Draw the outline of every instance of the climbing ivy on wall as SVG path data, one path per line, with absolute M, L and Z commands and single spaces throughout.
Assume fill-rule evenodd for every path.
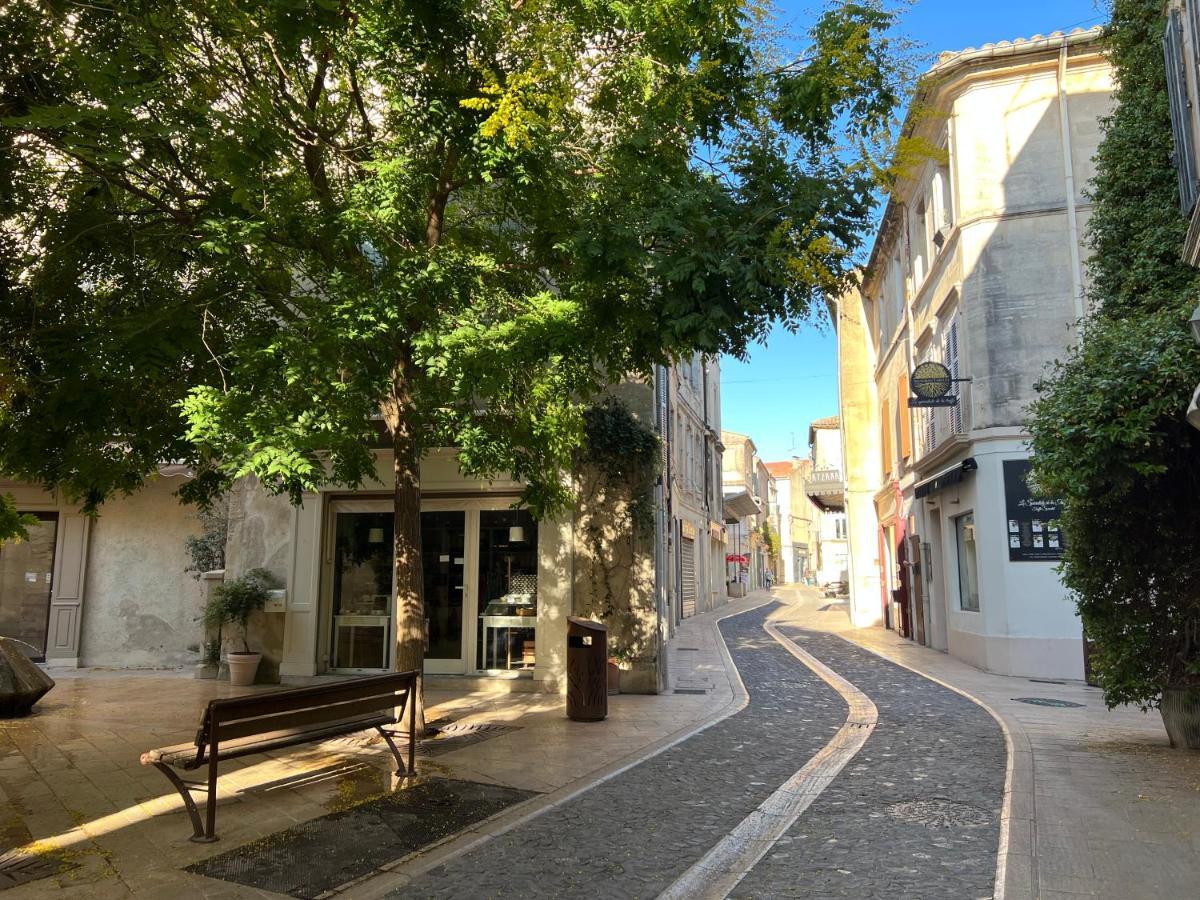
M 641 537 L 652 532 L 654 524 L 654 486 L 661 467 L 661 444 L 659 436 L 649 427 L 637 419 L 625 405 L 615 398 L 610 397 L 584 411 L 584 446 L 580 457 L 583 464 L 595 467 L 610 492 L 626 493 L 629 520 Z
M 1200 519 L 1194 512 L 1200 492 L 1200 435 L 1183 418 L 1200 375 L 1200 354 L 1189 333 L 1188 318 L 1200 295 L 1198 273 L 1179 259 L 1188 226 L 1179 207 L 1161 41 L 1165 22 L 1160 0 L 1114 0 L 1107 40 L 1116 75 L 1115 111 L 1106 119 L 1091 194 L 1095 206 L 1089 229 L 1092 309 L 1080 345 L 1038 383 L 1039 397 L 1031 409 L 1033 477 L 1040 490 L 1065 500 L 1063 521 L 1067 539 L 1061 571 L 1064 583 L 1074 596 L 1088 636 L 1095 641 L 1094 669 L 1110 706 L 1126 702 L 1157 707 L 1163 688 L 1200 684 L 1200 574 L 1196 566 Z

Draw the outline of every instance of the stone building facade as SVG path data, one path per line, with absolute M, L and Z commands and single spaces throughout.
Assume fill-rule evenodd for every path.
M 719 390 L 715 362 L 686 373 L 662 368 L 651 383 L 630 380 L 609 389 L 639 420 L 663 437 L 665 462 L 655 492 L 655 526 L 646 534 L 631 525 L 626 499 L 592 491 L 587 472 L 577 473 L 582 500 L 560 519 L 540 521 L 516 505 L 523 485 L 505 477 L 487 481 L 463 477 L 453 449 L 430 451 L 422 462 L 422 538 L 428 642 L 426 676 L 462 688 L 564 691 L 567 616 L 601 617 L 610 627 L 610 645 L 621 651 L 621 690 L 656 693 L 666 685 L 666 643 L 683 608 L 681 541 L 694 540 L 704 568 L 693 573 L 696 609 L 707 609 L 725 598 L 720 496 Z M 140 491 L 105 504 L 94 519 L 54 493 L 0 479 L 0 491 L 13 496 L 20 510 L 39 516 L 29 541 L 0 546 L 0 631 L 28 642 L 30 655 L 56 666 L 173 667 L 197 664 L 207 637 L 200 622 L 206 583 L 190 572 L 185 541 L 202 533 L 199 517 L 174 497 L 188 471 L 167 466 Z M 393 519 L 391 451 L 376 452 L 377 481 L 357 490 L 332 487 L 305 496 L 299 506 L 264 491 L 252 478 L 240 481 L 229 494 L 224 579 L 261 567 L 270 570 L 284 586 L 284 596 L 250 620 L 249 644 L 265 656 L 258 680 L 294 683 L 390 670 L 394 657 Z M 707 413 L 708 430 L 692 429 L 697 442 L 686 444 L 694 411 Z
M 1101 135 L 1099 119 L 1110 109 L 1111 74 L 1095 28 L 944 54 L 923 80 L 905 131 L 938 151 L 905 174 L 892 191 L 859 293 L 836 302 L 841 398 L 854 489 L 850 496 L 853 609 L 860 625 L 880 619 L 915 639 L 996 673 L 1081 678 L 1083 670 L 1080 622 L 1053 568 L 1063 540 L 1052 504 L 1032 497 L 1023 477 L 1029 463 L 1024 417 L 1040 373 L 1076 341 L 1076 324 L 1085 313 L 1084 231 L 1090 210 L 1085 192 Z M 910 373 L 925 360 L 943 363 L 953 377 L 950 407 L 910 409 Z
M 668 481 L 669 522 L 666 535 L 667 566 L 674 622 L 715 608 L 727 600 L 725 585 L 725 528 L 723 520 L 722 473 L 723 448 L 720 424 L 720 360 L 699 355 L 666 370 L 666 394 L 664 398 L 670 422 Z

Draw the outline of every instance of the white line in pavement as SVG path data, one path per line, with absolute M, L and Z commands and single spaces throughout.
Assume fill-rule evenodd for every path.
M 1007 900 L 1007 878 L 1009 857 L 1012 850 L 1012 816 L 1013 797 L 1017 790 L 1015 783 L 1017 776 L 1017 755 L 1015 738 L 1006 719 L 993 707 L 976 695 L 918 668 L 882 650 L 857 641 L 846 634 L 837 632 L 826 632 L 836 635 L 852 646 L 872 654 L 962 696 L 989 713 L 999 726 L 1005 738 L 1007 762 L 997 857 L 997 866 L 992 900 Z M 1032 804 L 1032 763 L 1022 762 L 1021 780 Z M 1033 842 L 1030 837 L 1021 841 L 1025 854 L 1032 860 Z M 1036 895 L 1036 867 L 1031 864 L 1035 879 L 1034 886 Z M 1036 820 L 1030 819 L 1030 829 L 1036 828 Z
M 663 738 L 633 752 L 617 762 L 548 793 L 512 807 L 445 840 L 425 847 L 328 892 L 329 896 L 353 893 L 355 900 L 375 900 L 405 887 L 422 874 L 462 856 L 491 840 L 565 804 L 593 788 L 678 745 L 744 709 L 749 704 L 749 694 L 719 628 L 721 621 L 751 612 L 778 600 L 773 594 L 747 606 L 725 611 L 709 619 L 708 624 L 714 634 L 714 644 L 724 664 L 732 695 L 727 704 L 703 720 L 691 723 Z
M 659 900 L 723 900 L 787 831 L 864 745 L 879 717 L 876 706 L 865 693 L 796 644 L 768 622 L 763 629 L 838 692 L 850 707 L 846 722 L 827 745 L 659 896 Z

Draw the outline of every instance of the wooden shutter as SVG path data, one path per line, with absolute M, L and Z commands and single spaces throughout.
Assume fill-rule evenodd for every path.
M 889 477 L 892 467 L 892 434 L 894 426 L 891 416 L 890 405 L 889 401 L 885 399 L 883 403 L 881 418 L 882 444 L 881 446 L 883 473 L 884 478 Z
M 1170 114 L 1175 151 L 1174 161 L 1177 172 L 1181 207 L 1185 217 L 1190 215 L 1197 199 L 1196 168 L 1191 118 L 1192 111 L 1187 89 L 1186 73 L 1187 65 L 1183 35 L 1183 19 L 1178 9 L 1171 9 L 1163 38 L 1163 47 Z
M 897 408 L 900 419 L 900 439 L 901 455 L 903 459 L 908 460 L 912 459 L 912 441 L 911 418 L 908 403 L 908 393 L 907 380 L 902 374 L 897 381 Z

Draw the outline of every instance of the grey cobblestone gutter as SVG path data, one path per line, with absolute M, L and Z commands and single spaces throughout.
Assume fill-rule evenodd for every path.
M 390 896 L 475 898 L 526 897 L 654 897 L 711 848 L 828 742 L 845 721 L 847 706 L 835 692 L 763 631 L 762 625 L 775 603 L 723 621 L 720 628 L 750 696 L 748 707 L 674 747 L 421 876 Z
M 963 696 L 882 659 L 835 636 L 784 626 L 780 630 L 870 696 L 877 705 L 879 720 L 862 750 L 730 896 L 745 898 L 786 897 L 825 898 L 988 898 L 993 892 L 1006 762 L 1004 734 L 989 713 Z

